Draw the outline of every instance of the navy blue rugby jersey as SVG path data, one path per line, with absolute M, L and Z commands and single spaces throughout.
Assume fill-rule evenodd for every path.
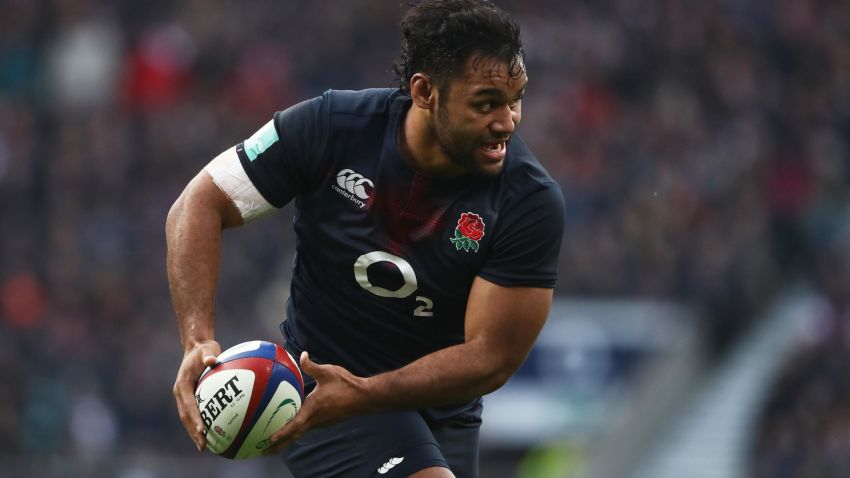
M 315 361 L 340 365 L 363 377 L 402 367 L 424 355 L 464 341 L 464 319 L 468 295 L 475 275 L 504 286 L 554 287 L 565 214 L 562 191 L 539 164 L 518 134 L 510 140 L 502 173 L 492 176 L 469 175 L 447 179 L 415 172 L 400 155 L 397 140 L 406 113 L 412 102 L 408 95 L 396 89 L 375 89 L 360 91 L 331 91 L 275 114 L 273 120 L 236 148 L 241 162 L 253 184 L 270 203 L 278 208 L 296 199 L 295 227 L 297 246 L 286 317 L 281 327 L 288 348 L 296 354 L 307 349 Z

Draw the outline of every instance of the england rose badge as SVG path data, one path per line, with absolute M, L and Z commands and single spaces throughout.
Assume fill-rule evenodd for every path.
M 485 224 L 480 216 L 471 212 L 466 212 L 461 214 L 454 232 L 454 237 L 449 238 L 458 250 L 462 249 L 466 251 L 472 251 L 477 252 L 479 248 L 479 242 L 484 235 Z

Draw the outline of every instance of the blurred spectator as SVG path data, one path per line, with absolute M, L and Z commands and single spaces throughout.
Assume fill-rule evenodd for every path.
M 136 47 L 128 56 L 125 79 L 127 100 L 132 108 L 146 110 L 154 110 L 167 109 L 186 96 L 187 92 L 194 82 L 191 69 L 195 53 L 195 47 L 192 39 L 181 26 L 175 24 L 155 25 L 143 32 Z
M 73 111 L 79 108 L 96 106 L 110 102 L 114 96 L 120 49 L 120 39 L 114 23 L 104 19 L 85 19 L 81 22 L 65 26 L 47 46 L 46 70 L 48 86 L 46 90 L 55 106 Z

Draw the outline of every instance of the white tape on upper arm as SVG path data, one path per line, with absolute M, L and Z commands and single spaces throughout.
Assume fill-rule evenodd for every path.
M 204 168 L 212 178 L 214 183 L 228 196 L 234 205 L 239 211 L 244 222 L 248 223 L 263 217 L 277 209 L 266 200 L 250 180 L 241 164 L 236 150 L 233 146 L 219 155 L 207 164 Z

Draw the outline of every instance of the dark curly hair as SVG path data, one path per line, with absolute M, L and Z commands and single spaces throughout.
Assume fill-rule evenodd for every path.
M 400 61 L 393 66 L 402 90 L 409 91 L 411 77 L 418 72 L 427 73 L 440 86 L 462 70 L 463 65 L 472 54 L 478 54 L 482 60 L 495 60 L 508 64 L 510 75 L 517 77 L 523 73 L 524 53 L 520 37 L 520 28 L 508 14 L 487 0 L 425 0 L 413 5 L 401 21 L 402 40 Z

